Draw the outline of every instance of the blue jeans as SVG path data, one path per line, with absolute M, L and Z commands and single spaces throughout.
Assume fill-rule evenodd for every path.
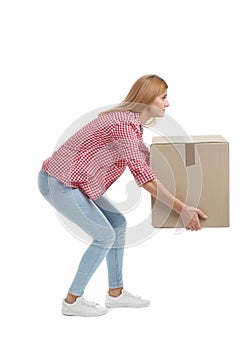
M 69 293 L 78 296 L 83 295 L 86 285 L 102 261 L 106 256 L 109 288 L 117 288 L 123 286 L 122 268 L 123 268 L 123 257 L 125 240 L 126 222 L 125 217 L 103 196 L 93 201 L 88 198 L 83 192 L 78 189 L 71 187 L 65 185 L 55 178 L 49 176 L 44 170 L 40 170 L 38 178 L 38 183 L 39 189 L 44 197 L 55 209 L 84 230 L 92 238 L 92 242 L 85 252 L 79 264 L 77 272 L 69 289 Z

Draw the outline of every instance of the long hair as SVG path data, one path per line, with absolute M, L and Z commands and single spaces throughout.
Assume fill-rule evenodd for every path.
M 129 110 L 135 112 L 140 112 L 144 110 L 147 106 L 153 102 L 156 97 L 162 95 L 168 89 L 168 85 L 163 79 L 156 75 L 145 75 L 139 78 L 133 85 L 127 95 L 125 99 L 118 105 L 111 109 L 100 112 L 99 115 L 108 114 L 117 111 L 124 111 Z M 156 118 L 152 118 L 143 126 L 149 126 L 154 124 Z

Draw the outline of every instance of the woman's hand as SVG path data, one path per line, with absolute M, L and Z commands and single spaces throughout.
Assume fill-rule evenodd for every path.
M 207 219 L 207 215 L 200 210 L 200 209 L 188 206 L 189 205 L 185 205 L 181 213 L 180 212 L 181 219 L 183 223 L 184 226 L 187 230 L 196 231 L 201 229 L 200 218 L 205 219 Z
M 158 179 L 154 179 L 142 185 L 142 187 L 150 193 L 155 198 L 159 200 L 180 215 L 184 226 L 188 230 L 192 230 L 192 231 L 201 229 L 200 219 L 198 218 L 206 219 L 207 215 L 197 208 L 191 207 L 184 203 L 180 200 L 172 195 L 162 184 Z

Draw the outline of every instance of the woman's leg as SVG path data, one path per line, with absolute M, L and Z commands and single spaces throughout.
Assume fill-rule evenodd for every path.
M 75 277 L 70 287 L 69 292 L 72 295 L 77 296 L 81 296 L 84 292 L 85 287 L 95 271 L 102 261 L 116 240 L 116 234 L 110 222 L 98 206 L 79 190 L 66 186 L 53 177 L 48 176 L 43 170 L 39 175 L 39 187 L 41 192 L 44 196 L 54 207 L 57 210 L 70 220 L 79 226 L 93 238 L 93 241 L 84 254 L 81 260 Z
M 102 197 L 95 201 L 96 205 L 97 205 L 106 217 L 115 231 L 116 237 L 113 245 L 106 255 L 108 274 L 109 290 L 110 294 L 114 296 L 118 296 L 121 292 L 123 285 L 123 259 L 125 242 L 126 220 L 122 213 L 109 202 L 105 197 Z

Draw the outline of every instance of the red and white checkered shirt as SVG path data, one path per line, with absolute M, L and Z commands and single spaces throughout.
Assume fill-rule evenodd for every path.
M 122 174 L 128 166 L 137 183 L 140 186 L 147 182 L 157 177 L 149 165 L 149 151 L 143 142 L 142 135 L 142 130 L 139 113 L 135 113 L 128 111 L 124 112 L 114 112 L 97 117 L 79 130 L 65 142 L 53 153 L 51 157 L 45 160 L 42 167 L 48 174 L 56 178 L 66 185 L 71 187 L 78 188 L 84 192 L 90 199 L 94 200 L 100 197 Z

